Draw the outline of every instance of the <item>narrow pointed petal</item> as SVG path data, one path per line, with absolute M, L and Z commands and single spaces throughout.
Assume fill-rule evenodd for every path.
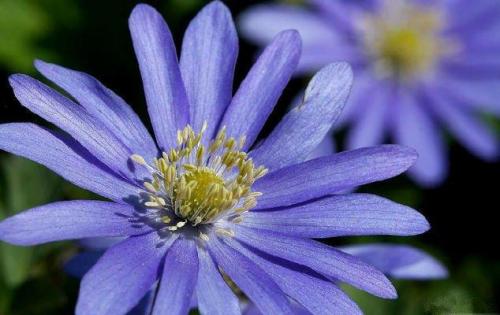
M 275 35 L 284 30 L 293 29 L 299 32 L 305 47 L 309 46 L 313 47 L 325 42 L 336 42 L 340 37 L 327 21 L 320 18 L 314 13 L 300 7 L 285 5 L 273 5 L 256 5 L 243 12 L 238 19 L 240 29 L 244 36 L 262 45 L 268 44 L 272 40 Z
M 140 68 L 150 117 L 158 144 L 164 150 L 175 146 L 176 132 L 189 122 L 189 107 L 185 89 L 180 72 L 174 43 L 168 26 L 160 14 L 149 5 L 139 4 L 133 10 L 129 20 L 129 26 L 135 51 Z
M 433 109 L 450 130 L 461 142 L 465 146 L 479 157 L 491 161 L 497 159 L 500 155 L 500 141 L 495 135 L 493 131 L 489 130 L 485 123 L 480 120 L 473 112 L 457 107 L 456 104 L 450 104 L 451 100 L 439 95 L 432 93 L 428 93 L 429 98 L 434 105 Z
M 16 96 L 20 103 L 31 111 L 48 121 L 54 124 L 68 133 L 85 147 L 92 154 L 102 162 L 118 174 L 131 179 L 135 178 L 134 172 L 129 167 L 129 158 L 132 154 L 127 147 L 112 134 L 108 129 L 92 116 L 82 107 L 40 82 L 28 76 L 17 74 L 11 76 L 9 80 Z
M 355 303 L 341 290 L 333 283 L 323 278 L 319 275 L 306 268 L 272 256 L 263 254 L 257 255 L 248 248 L 233 240 L 225 240 L 228 244 L 249 258 L 263 269 L 290 298 L 298 302 L 310 312 L 315 315 L 330 314 L 361 314 L 361 311 Z
M 124 202 L 132 196 L 136 196 L 139 189 L 136 187 L 112 174 L 111 170 L 97 160 L 77 142 L 73 139 L 69 137 L 63 137 L 33 124 L 27 123 L 11 123 L 0 125 L 0 149 L 4 150 L 29 159 L 47 167 L 69 181 L 76 185 L 102 196 L 113 200 L 120 203 Z
M 268 174 L 254 184 L 254 190 L 264 193 L 258 200 L 257 209 L 272 208 L 295 204 L 365 184 L 378 181 L 396 176 L 408 169 L 416 161 L 417 153 L 412 149 L 396 145 L 383 145 L 375 147 L 365 148 L 344 152 L 294 165 L 283 168 Z
M 294 263 L 308 267 L 332 280 L 337 279 L 379 297 L 386 298 L 395 298 L 397 295 L 395 290 L 391 283 L 380 271 L 356 258 L 318 242 L 300 238 L 290 237 L 264 230 L 252 229 L 234 225 L 235 238 L 250 246 L 262 251 L 270 255 L 284 259 Z
M 35 63 L 36 68 L 46 77 L 72 95 L 77 101 L 82 106 L 105 126 L 133 152 L 146 157 L 152 158 L 157 156 L 158 149 L 146 128 L 137 115 L 125 101 L 93 77 L 82 72 L 72 70 L 56 65 L 37 60 Z
M 185 84 L 190 106 L 190 123 L 196 132 L 201 129 L 204 122 L 208 122 L 206 134 L 211 137 L 218 126 L 224 112 L 231 100 L 234 71 L 238 50 L 238 40 L 231 14 L 223 2 L 215 1 L 206 6 L 191 22 L 184 36 L 180 65 L 183 80 Z
M 422 280 L 429 279 L 441 279 L 447 277 L 448 273 L 445 267 L 433 257 L 419 249 L 409 246 L 403 245 L 381 244 L 368 244 L 364 245 L 355 245 L 338 248 L 349 254 L 353 255 L 374 266 L 386 274 L 397 279 L 418 279 Z
M 196 283 L 198 272 L 198 260 L 196 246 L 194 241 L 179 238 L 168 251 L 165 259 L 163 272 L 159 289 L 153 309 L 152 315 L 161 315 L 165 314 L 178 315 L 186 315 L 189 311 L 191 299 Z
M 422 108 L 422 103 L 418 102 L 412 97 L 401 97 L 399 105 L 396 108 L 394 128 L 394 137 L 396 142 L 413 148 L 419 153 L 419 158 L 413 167 L 409 170 L 409 174 L 417 181 L 422 184 L 428 186 L 433 186 L 439 184 L 446 177 L 447 169 L 446 150 L 439 130 L 429 113 Z
M 267 211 L 251 211 L 245 214 L 244 220 L 241 224 L 250 227 L 270 230 L 295 237 L 318 238 L 359 235 L 397 235 L 404 236 L 421 234 L 429 229 L 429 223 L 420 213 L 408 207 L 393 202 L 387 199 L 367 194 L 348 194 L 328 197 L 292 207 Z
M 237 251 L 217 239 L 215 235 L 211 239 L 209 248 L 218 264 L 223 270 L 262 312 L 272 314 L 290 314 L 291 310 L 288 300 L 281 290 L 271 278 L 262 269 L 249 259 Z
M 301 44 L 300 37 L 296 31 L 284 31 L 277 35 L 273 41 L 268 45 L 249 72 L 236 93 L 224 116 L 221 126 L 227 126 L 227 135 L 237 137 L 246 136 L 246 143 L 244 149 L 248 149 L 252 145 L 260 131 L 277 102 L 283 90 L 286 86 L 297 65 L 300 55 Z
M 30 209 L 6 219 L 0 223 L 0 239 L 8 243 L 27 246 L 46 243 L 55 241 L 94 237 L 129 236 L 144 233 L 150 229 L 140 225 L 134 224 L 134 208 L 129 205 L 122 205 L 110 202 L 92 201 L 72 201 L 58 202 Z
M 201 314 L 218 315 L 240 315 L 241 312 L 238 299 L 223 279 L 207 249 L 198 247 L 199 267 L 197 287 L 196 293 L 198 298 L 198 305 Z
M 125 314 L 135 306 L 152 287 L 158 277 L 162 260 L 167 250 L 175 240 L 176 236 L 172 235 L 165 239 L 160 238 L 157 233 L 153 232 L 146 235 L 129 238 L 109 249 L 92 269 L 86 274 L 81 283 L 79 296 L 76 308 L 76 315 L 94 314 L 99 315 L 114 315 Z
M 255 150 L 251 154 L 257 165 L 265 165 L 270 171 L 304 161 L 324 138 L 341 113 L 344 106 L 351 87 L 353 78 L 352 71 L 347 63 L 335 63 L 325 67 L 313 77 L 306 90 L 303 102 L 284 117 L 268 138 Z

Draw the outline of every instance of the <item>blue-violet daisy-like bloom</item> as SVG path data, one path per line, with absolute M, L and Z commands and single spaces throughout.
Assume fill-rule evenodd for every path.
M 232 288 L 237 287 L 263 314 L 292 314 L 291 299 L 314 314 L 360 313 L 359 307 L 338 287 L 338 283 L 346 283 L 382 298 L 396 298 L 395 289 L 385 275 L 366 260 L 311 239 L 352 235 L 416 235 L 430 228 L 424 217 L 414 210 L 377 196 L 366 194 L 335 194 L 340 191 L 398 175 L 411 166 L 417 157 L 414 150 L 395 145 L 366 148 L 310 160 L 305 159 L 325 135 L 340 113 L 350 89 L 353 74 L 346 63 L 329 64 L 317 73 L 308 86 L 302 104 L 286 115 L 269 136 L 258 144 L 253 143 L 299 62 L 301 42 L 297 31 L 285 31 L 277 35 L 260 56 L 233 96 L 231 87 L 239 44 L 230 13 L 221 2 L 212 2 L 193 19 L 185 34 L 179 63 L 169 29 L 159 13 L 147 5 L 137 5 L 128 20 L 142 77 L 148 109 L 156 140 L 151 137 L 138 117 L 122 99 L 89 75 L 40 61 L 34 65 L 42 74 L 67 92 L 73 99 L 66 97 L 44 84 L 26 75 L 12 75 L 10 82 L 21 104 L 64 131 L 53 131 L 28 123 L 0 124 L 0 148 L 45 165 L 71 182 L 112 201 L 64 201 L 37 207 L 0 222 L 0 240 L 26 246 L 54 241 L 98 237 L 122 237 L 121 241 L 109 248 L 82 279 L 76 314 L 118 315 L 127 313 L 154 287 L 152 314 L 187 314 L 193 295 L 202 314 L 241 314 L 240 304 Z M 414 258 L 402 251 L 397 259 Z M 442 267 L 435 261 L 430 274 Z
M 333 61 L 344 60 L 351 63 L 356 78 L 351 96 L 341 121 L 351 125 L 345 145 L 352 149 L 381 143 L 389 136 L 393 142 L 415 148 L 419 154 L 419 160 L 408 172 L 420 184 L 428 186 L 439 184 L 446 176 L 448 166 L 447 151 L 439 124 L 451 132 L 468 149 L 485 160 L 495 160 L 499 153 L 499 142 L 493 131 L 484 123 L 482 113 L 489 113 L 500 117 L 500 59 L 500 2 L 495 0 L 362 0 L 358 1 L 336 0 L 306 0 L 306 6 L 278 5 L 262 5 L 251 8 L 241 16 L 241 28 L 247 37 L 259 43 L 268 43 L 274 34 L 283 29 L 297 29 L 303 38 L 303 52 L 298 68 L 299 73 L 309 73 Z

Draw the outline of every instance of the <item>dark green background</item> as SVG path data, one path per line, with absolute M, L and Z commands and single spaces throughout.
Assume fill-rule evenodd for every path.
M 441 188 L 421 190 L 404 176 L 380 184 L 364 187 L 363 190 L 380 194 L 419 209 L 431 222 L 432 230 L 423 236 L 410 238 L 381 237 L 375 238 L 346 238 L 331 240 L 331 244 L 371 242 L 398 242 L 412 244 L 428 250 L 445 263 L 452 274 L 448 280 L 427 282 L 395 281 L 401 298 L 395 301 L 384 301 L 350 288 L 346 289 L 368 314 L 435 314 L 453 312 L 494 312 L 499 310 L 499 287 L 500 271 L 498 243 L 499 225 L 497 220 L 500 171 L 499 164 L 488 164 L 478 160 L 450 139 L 450 176 Z M 143 118 L 147 119 L 141 82 L 127 27 L 127 18 L 136 1 L 40 0 L 0 0 L 0 122 L 29 121 L 43 122 L 18 104 L 7 83 L 8 74 L 20 72 L 36 75 L 31 60 L 39 58 L 92 74 L 127 100 Z M 72 243 L 60 243 L 32 248 L 17 248 L 4 244 L 0 244 L 0 315 L 57 314 L 71 314 L 78 290 L 78 280 L 69 277 L 62 272 L 63 263 L 79 249 Z M 0 157 L 0 219 L 27 208 L 57 200 L 95 197 L 67 183 L 44 168 L 25 160 L 1 152 Z M 189 21 L 206 1 L 200 0 L 149 1 L 164 14 L 178 44 Z M 263 135 L 270 130 L 286 110 L 288 104 L 307 82 L 307 78 L 297 78 L 290 83 L 265 129 Z M 238 84 L 252 64 L 257 48 L 241 39 L 236 78 Z M 235 16 L 243 9 L 259 1 L 235 1 L 226 1 Z M 338 132 L 337 140 L 341 145 L 343 132 Z M 493 128 L 498 128 L 498 122 L 491 119 Z

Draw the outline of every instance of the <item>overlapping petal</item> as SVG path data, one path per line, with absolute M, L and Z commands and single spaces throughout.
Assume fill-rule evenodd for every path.
M 291 313 L 290 305 L 284 294 L 273 280 L 267 275 L 265 271 L 245 256 L 220 241 L 215 236 L 211 239 L 210 246 L 210 251 L 221 268 L 256 305 L 262 312 L 268 312 L 271 314 L 281 314 L 285 315 Z
M 352 71 L 347 63 L 337 63 L 327 66 L 315 75 L 309 84 L 302 103 L 285 116 L 263 143 L 251 153 L 255 163 L 265 165 L 270 171 L 304 161 L 324 138 L 341 113 L 352 85 Z
M 158 277 L 162 261 L 167 250 L 176 239 L 175 235 L 170 236 L 164 240 L 155 232 L 140 236 L 132 237 L 110 248 L 90 271 L 86 274 L 81 283 L 79 296 L 76 308 L 76 315 L 85 315 L 90 314 L 109 315 L 124 314 L 135 306 L 151 288 Z
M 286 236 L 275 232 L 270 231 L 247 228 L 240 226 L 235 226 L 235 238 L 250 246 L 273 256 L 278 257 L 308 267 L 332 280 L 336 279 L 347 283 L 353 286 L 366 291 L 374 295 L 384 298 L 394 298 L 397 296 L 394 288 L 390 282 L 380 271 L 356 258 L 334 249 L 328 246 L 315 241 L 306 239 Z
M 67 132 L 75 139 L 83 145 L 87 150 L 115 172 L 127 178 L 133 179 L 138 176 L 142 179 L 141 175 L 145 175 L 141 169 L 137 170 L 137 176 L 130 163 L 130 159 L 131 151 L 120 141 L 114 136 L 112 132 L 91 115 L 82 107 L 40 82 L 26 75 L 17 74 L 11 76 L 9 80 L 12 87 L 17 98 L 21 104 L 33 112 Z
M 216 266 L 209 252 L 204 248 L 198 248 L 199 266 L 197 288 L 196 292 L 198 297 L 198 304 L 201 314 L 226 315 L 237 315 L 241 314 L 238 298 L 234 294 L 223 279 Z
M 157 295 L 152 314 L 157 315 L 169 314 L 176 315 L 183 315 L 189 312 L 191 298 L 195 287 L 198 273 L 198 260 L 196 246 L 194 240 L 177 239 L 168 251 L 165 259 L 163 271 Z
M 138 193 L 138 188 L 117 176 L 111 170 L 101 163 L 72 138 L 58 134 L 29 123 L 11 123 L 0 125 L 0 149 L 22 156 L 45 166 L 74 184 L 100 195 L 120 203 L 127 201 Z
M 309 311 L 313 314 L 362 314 L 358 307 L 346 294 L 330 281 L 323 278 L 319 275 L 304 267 L 263 253 L 257 254 L 249 248 L 244 246 L 239 243 L 232 240 L 226 240 L 226 242 L 251 259 L 263 269 L 290 298 L 300 303 Z
M 36 68 L 46 77 L 65 90 L 73 96 L 85 109 L 105 126 L 124 144 L 128 147 L 130 151 L 151 158 L 155 157 L 158 153 L 155 143 L 146 128 L 137 115 L 132 109 L 124 100 L 93 77 L 85 73 L 69 69 L 56 65 L 37 60 L 35 63 Z

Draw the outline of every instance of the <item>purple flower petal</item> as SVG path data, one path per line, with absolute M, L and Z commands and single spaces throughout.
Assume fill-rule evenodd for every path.
M 330 26 L 326 21 L 321 19 L 314 13 L 303 8 L 286 5 L 258 5 L 252 7 L 244 12 L 238 19 L 238 23 L 242 34 L 251 40 L 264 45 L 269 43 L 279 33 L 284 30 L 293 29 L 299 31 L 304 46 L 315 45 L 330 41 L 336 41 L 340 36 L 335 33 L 335 29 Z
M 391 89 L 381 84 L 371 90 L 367 97 L 363 100 L 366 104 L 363 108 L 363 113 L 357 116 L 348 134 L 346 147 L 350 149 L 354 149 L 376 145 L 382 143 L 384 139 L 390 106 L 392 102 Z
M 396 176 L 408 169 L 415 161 L 417 156 L 414 150 L 406 147 L 395 145 L 385 145 L 375 147 L 359 149 L 336 154 L 326 157 L 308 161 L 303 163 L 286 167 L 268 174 L 254 184 L 254 190 L 264 193 L 258 199 L 257 209 L 270 208 L 290 205 L 320 197 L 350 188 Z
M 308 156 L 306 160 L 310 160 L 315 159 L 321 157 L 329 156 L 333 154 L 337 151 L 336 144 L 335 140 L 334 140 L 332 131 L 329 131 L 323 139 L 316 147 Z
M 434 87 L 435 85 L 438 93 L 443 94 L 450 98 L 455 103 L 469 110 L 490 113 L 497 116 L 500 116 L 500 80 L 493 80 L 481 81 L 466 79 L 443 77 L 441 77 L 438 82 L 433 82 Z M 500 51 L 500 45 L 498 50 Z
M 172 37 L 167 25 L 161 15 L 153 8 L 144 4 L 139 4 L 133 10 L 129 20 L 129 26 L 132 37 L 134 48 L 140 68 L 150 117 L 158 144 L 164 151 L 176 145 L 177 130 L 183 128 L 189 121 L 189 105 L 178 64 L 176 52 Z
M 108 315 L 124 314 L 133 308 L 151 288 L 158 277 L 162 260 L 167 250 L 175 240 L 177 236 L 173 235 L 166 239 L 160 238 L 157 233 L 151 233 L 142 236 L 132 237 L 110 248 L 90 271 L 86 274 L 81 283 L 79 296 L 76 308 L 76 315 L 85 315 L 89 314 Z
M 454 104 L 449 104 L 453 100 L 447 99 L 433 91 L 426 94 L 433 106 L 434 111 L 453 133 L 467 148 L 478 156 L 486 160 L 494 160 L 498 158 L 500 152 L 499 147 L 500 143 L 493 132 L 487 128 L 486 124 L 479 121 L 472 112 L 459 108 Z
M 40 127 L 33 124 L 25 123 L 12 123 L 0 125 L 0 149 L 22 156 L 41 164 L 47 167 L 76 185 L 117 202 L 122 203 L 131 196 L 137 195 L 138 188 L 112 174 L 110 170 L 99 162 L 84 149 L 79 143 L 68 137 L 64 138 Z
M 258 165 L 262 164 L 272 171 L 286 166 L 304 161 L 323 139 L 339 116 L 344 106 L 352 84 L 352 71 L 347 63 L 336 63 L 325 67 L 313 77 L 306 91 L 302 103 L 287 114 L 258 148 L 250 154 Z
M 296 31 L 284 31 L 275 37 L 272 43 L 265 49 L 248 74 L 240 86 L 226 112 L 222 121 L 221 126 L 227 126 L 227 135 L 237 137 L 246 136 L 246 143 L 244 149 L 248 149 L 252 145 L 288 82 L 297 65 L 300 55 L 300 48 L 301 46 L 300 37 Z
M 238 49 L 238 40 L 231 14 L 225 5 L 217 1 L 209 4 L 192 20 L 184 36 L 180 65 L 181 71 L 190 105 L 190 122 L 195 131 L 199 131 L 206 120 L 208 124 L 206 134 L 211 138 L 218 126 L 224 111 L 230 103 L 232 96 L 232 87 L 234 71 Z
M 198 271 L 198 259 L 195 241 L 178 238 L 168 251 L 165 259 L 163 272 L 159 288 L 153 309 L 152 315 L 159 315 L 166 314 L 177 315 L 175 314 L 183 315 L 189 312 L 191 299 L 196 282 Z
M 399 99 L 398 106 L 394 107 L 394 137 L 396 142 L 414 148 L 418 152 L 419 158 L 413 167 L 409 169 L 409 174 L 422 185 L 429 186 L 434 186 L 441 182 L 446 177 L 447 169 L 446 150 L 439 130 L 431 118 L 429 113 L 425 111 L 421 104 L 416 101 L 413 96 L 406 96 Z
M 93 77 L 82 72 L 72 70 L 56 65 L 37 60 L 35 63 L 36 68 L 46 77 L 72 95 L 84 109 L 97 119 L 105 126 L 124 144 L 133 152 L 152 159 L 157 156 L 158 150 L 155 143 L 146 128 L 137 115 L 127 103 L 120 97 L 103 85 Z
M 421 214 L 410 208 L 377 196 L 365 194 L 348 194 L 328 197 L 293 207 L 268 211 L 251 211 L 245 214 L 244 220 L 241 224 L 249 227 L 270 230 L 295 237 L 314 238 L 320 238 L 355 235 L 399 235 L 404 236 L 421 234 L 429 229 L 429 224 Z
M 378 270 L 356 258 L 318 242 L 299 238 L 293 238 L 269 231 L 246 228 L 235 225 L 234 227 L 235 237 L 245 243 L 270 255 L 284 259 L 310 268 L 332 280 L 336 279 L 368 292 L 376 296 L 384 298 L 396 298 L 397 294 L 394 288 L 388 279 Z
M 313 314 L 361 314 L 361 312 L 356 304 L 341 290 L 333 283 L 329 281 L 299 265 L 296 265 L 284 260 L 279 260 L 271 256 L 262 254 L 258 255 L 239 243 L 232 240 L 225 240 L 229 245 L 242 253 L 262 268 L 290 298 L 298 302 Z
M 438 261 L 426 253 L 413 247 L 403 245 L 381 244 L 368 244 L 366 245 L 357 245 L 341 247 L 339 249 L 349 254 L 353 255 L 374 266 L 388 275 L 397 279 L 418 279 L 422 280 L 429 279 L 441 279 L 447 277 L 448 273 L 445 267 Z
M 30 245 L 41 244 L 54 241 L 93 237 L 127 236 L 131 235 L 142 234 L 149 230 L 147 227 L 135 225 L 132 221 L 135 210 L 132 206 L 109 202 L 83 201 L 69 201 L 53 203 L 28 210 L 8 218 L 0 223 L 0 240 L 18 245 Z
M 199 269 L 198 276 L 197 289 L 196 293 L 198 297 L 198 305 L 201 314 L 220 315 L 240 315 L 241 312 L 238 299 L 231 290 L 223 279 L 207 250 L 203 248 L 198 247 Z
M 209 249 L 213 255 L 217 263 L 223 270 L 261 311 L 270 314 L 290 314 L 291 310 L 288 300 L 280 289 L 272 279 L 262 269 L 249 259 L 237 251 L 233 249 L 217 239 L 217 236 L 213 235 L 210 240 Z
M 118 174 L 128 178 L 134 178 L 137 176 L 128 168 L 129 158 L 132 154 L 126 146 L 121 142 L 103 125 L 80 106 L 38 81 L 28 76 L 17 74 L 8 78 L 17 98 L 21 104 L 33 112 L 67 132 L 103 163 L 109 167 Z M 138 175 L 143 174 L 142 169 L 137 169 Z

